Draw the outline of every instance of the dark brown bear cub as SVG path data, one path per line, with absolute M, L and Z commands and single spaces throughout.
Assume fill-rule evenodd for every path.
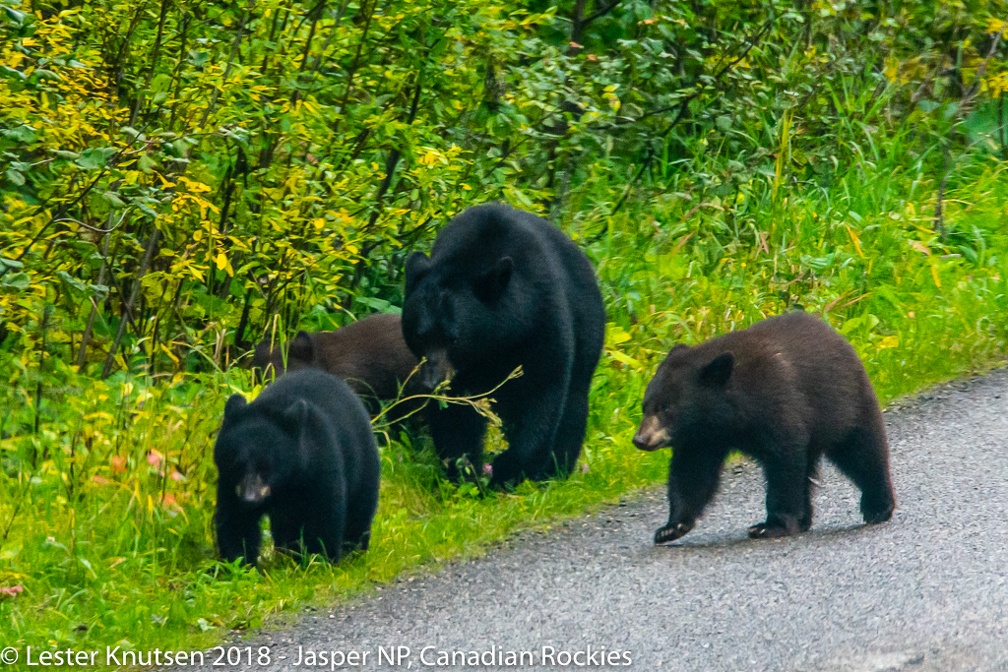
M 375 314 L 331 332 L 308 333 L 301 330 L 289 344 L 286 355 L 286 371 L 293 371 L 306 368 L 319 368 L 344 379 L 351 388 L 360 395 L 373 413 L 377 413 L 382 406 L 375 401 L 390 401 L 398 398 L 401 385 L 409 379 L 419 362 L 403 340 L 400 316 L 395 314 Z M 272 368 L 278 376 L 285 371 L 283 351 L 278 347 L 271 347 L 270 340 L 264 340 L 256 347 L 251 366 L 265 373 Z M 415 404 L 402 406 L 393 413 L 394 420 L 417 408 Z
M 689 532 L 716 491 L 721 466 L 731 450 L 738 450 L 760 462 L 766 477 L 767 519 L 748 528 L 751 538 L 781 537 L 810 529 L 812 521 L 811 484 L 823 453 L 861 490 L 860 510 L 866 523 L 880 523 L 890 519 L 896 502 L 889 471 L 889 452 L 880 407 L 866 372 L 851 345 L 825 322 L 809 314 L 796 312 L 770 318 L 742 331 L 733 332 L 692 347 L 676 345 L 661 364 L 645 392 L 642 423 L 632 442 L 641 450 L 652 451 L 669 445 L 673 448 L 668 485 L 670 512 L 668 523 L 654 533 L 655 544 L 673 541 Z

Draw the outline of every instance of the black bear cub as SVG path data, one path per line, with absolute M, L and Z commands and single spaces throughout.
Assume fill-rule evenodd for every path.
M 421 382 L 429 389 L 450 378 L 449 395 L 461 396 L 485 393 L 501 383 L 520 364 L 524 374 L 493 392 L 495 410 L 500 417 L 509 448 L 492 462 L 492 485 L 513 484 L 525 478 L 538 479 L 569 473 L 578 459 L 586 430 L 589 386 L 603 346 L 605 312 L 592 265 L 582 251 L 559 229 L 538 216 L 499 203 L 473 207 L 458 215 L 438 233 L 430 257 L 416 251 L 407 261 L 402 327 L 406 343 L 417 357 L 427 358 L 420 372 Z M 481 469 L 486 419 L 468 406 L 453 404 L 427 415 L 435 447 L 454 479 L 458 458 L 466 457 L 477 470 Z
M 285 370 L 292 371 L 310 367 L 319 368 L 344 379 L 355 392 L 367 398 L 382 400 L 393 400 L 397 398 L 401 384 L 407 380 L 419 362 L 403 340 L 400 316 L 395 314 L 375 314 L 331 332 L 308 333 L 300 330 L 288 346 L 285 368 L 283 352 L 279 347 L 273 347 L 268 339 L 257 344 L 251 366 L 266 373 L 271 367 L 279 377 Z
M 371 525 L 378 501 L 380 463 L 367 412 L 359 399 L 342 380 L 317 369 L 305 369 L 282 376 L 249 404 L 241 394 L 232 395 L 226 404 L 223 423 L 215 444 L 214 458 L 219 474 L 215 523 L 219 553 L 228 562 L 240 557 L 249 565 L 256 565 L 261 539 L 260 518 L 268 514 L 276 548 L 297 552 L 320 553 L 336 563 L 345 550 L 368 547 Z
M 730 333 L 692 347 L 676 345 L 661 364 L 645 392 L 642 423 L 632 441 L 641 450 L 652 451 L 669 445 L 673 448 L 668 485 L 670 509 L 668 523 L 654 533 L 655 544 L 673 541 L 689 532 L 716 491 L 721 465 L 732 449 L 753 457 L 763 468 L 766 478 L 767 519 L 748 528 L 751 538 L 778 537 L 808 530 L 812 523 L 811 484 L 823 453 L 861 490 L 860 510 L 866 523 L 889 521 L 896 503 L 889 468 L 889 451 L 880 407 L 867 375 L 852 346 L 823 320 L 797 311 L 767 319 L 744 330 Z

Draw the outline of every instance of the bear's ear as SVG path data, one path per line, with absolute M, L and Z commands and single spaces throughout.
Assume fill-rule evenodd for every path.
M 307 332 L 302 330 L 297 332 L 296 336 L 290 344 L 288 352 L 288 369 L 291 362 L 298 362 L 303 364 L 310 365 L 314 360 L 314 344 Z
M 243 395 L 239 393 L 235 393 L 229 397 L 226 403 L 224 411 L 224 418 L 225 422 L 234 419 L 236 414 L 247 405 L 247 401 Z
M 733 353 L 729 351 L 717 356 L 701 369 L 699 375 L 700 382 L 704 384 L 716 387 L 721 387 L 725 386 L 730 378 L 734 368 L 735 360 Z
M 413 252 L 407 259 L 405 267 L 405 293 L 409 294 L 430 270 L 431 264 L 429 257 L 421 252 Z
M 513 268 L 513 261 L 511 257 L 505 256 L 498 260 L 491 269 L 478 278 L 474 288 L 477 295 L 481 300 L 489 304 L 496 303 L 500 298 L 507 287 L 512 276 Z
M 677 353 L 681 353 L 690 347 L 681 343 L 676 343 L 670 350 L 669 354 Z

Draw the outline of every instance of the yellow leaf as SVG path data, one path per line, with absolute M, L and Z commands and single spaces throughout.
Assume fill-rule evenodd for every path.
M 858 255 L 864 257 L 860 244 L 859 238 L 852 228 L 849 226 L 845 226 Z
M 173 353 L 171 349 L 167 347 L 164 343 L 160 343 L 160 348 L 164 354 L 166 354 L 171 360 L 177 364 L 180 362 L 179 358 Z
M 609 331 L 607 335 L 607 339 L 610 345 L 618 345 L 626 342 L 631 339 L 631 335 L 619 326 L 614 326 Z
M 179 176 L 178 181 L 186 186 L 187 190 L 192 193 L 205 193 L 211 191 L 211 187 L 202 183 L 191 180 L 183 176 Z
M 640 361 L 634 358 L 629 356 L 622 352 L 617 350 L 611 350 L 608 354 L 612 359 L 627 365 L 638 369 L 642 368 Z
M 898 347 L 899 343 L 899 338 L 895 335 L 885 336 L 879 343 L 878 348 L 880 350 L 894 348 Z
M 435 149 L 429 147 L 424 154 L 418 158 L 418 162 L 423 165 L 432 166 L 440 162 L 446 164 L 448 163 L 447 159 L 439 152 Z
M 218 270 L 224 270 L 228 265 L 228 260 L 226 254 L 222 251 L 218 253 L 218 254 L 214 260 Z
M 940 288 L 941 286 L 937 268 L 935 265 L 931 265 L 931 272 L 933 280 L 937 288 Z

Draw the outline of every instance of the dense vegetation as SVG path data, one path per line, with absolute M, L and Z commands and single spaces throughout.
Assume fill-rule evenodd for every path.
M 661 478 L 664 457 L 638 455 L 629 445 L 642 391 L 658 355 L 678 340 L 692 342 L 798 305 L 824 315 L 854 342 L 885 400 L 947 377 L 1002 361 L 1008 340 L 1008 216 L 1005 2 L 796 2 L 592 0 L 513 3 L 349 0 L 210 3 L 187 0 L 0 0 L 0 482 L 0 643 L 23 646 L 116 644 L 143 648 L 203 645 L 317 596 L 349 593 L 423 564 L 472 553 L 517 528 L 573 514 Z M 401 304 L 401 266 L 408 251 L 427 248 L 440 224 L 466 206 L 498 198 L 549 217 L 577 240 L 597 264 L 611 322 L 595 386 L 584 468 L 569 480 L 487 497 L 443 483 L 422 437 L 401 437 L 383 449 L 383 491 L 372 551 L 335 568 L 269 557 L 261 574 L 223 566 L 213 560 L 211 443 L 228 393 L 254 390 L 249 372 L 233 366 L 263 334 L 325 328 Z

